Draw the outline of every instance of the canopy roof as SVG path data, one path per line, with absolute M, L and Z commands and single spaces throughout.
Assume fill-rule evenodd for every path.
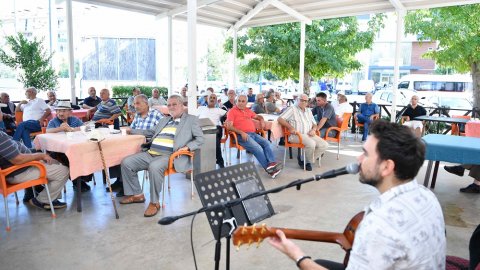
M 198 11 L 197 16 L 197 22 L 203 24 L 228 29 L 232 27 L 239 29 L 243 27 L 254 27 L 298 21 L 304 21 L 308 23 L 312 20 L 360 15 L 395 11 L 396 8 L 409 10 L 480 3 L 479 0 L 365 0 L 240 0 L 197 0 Z M 85 3 L 121 9 L 153 15 L 159 17 L 172 16 L 177 19 L 187 20 L 187 0 L 74 0 Z

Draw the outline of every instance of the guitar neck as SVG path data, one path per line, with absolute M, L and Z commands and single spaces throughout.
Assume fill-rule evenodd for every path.
M 268 229 L 269 233 L 269 236 L 276 236 L 276 230 L 280 230 L 284 232 L 287 238 L 291 239 L 311 241 L 327 242 L 332 243 L 337 243 L 341 245 L 344 249 L 348 249 L 352 248 L 350 244 L 342 233 L 337 233 L 320 231 L 302 230 L 295 229 L 279 228 L 272 227 Z

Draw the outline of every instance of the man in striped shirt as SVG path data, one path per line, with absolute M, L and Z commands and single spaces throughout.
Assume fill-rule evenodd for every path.
M 4 132 L 0 131 L 0 168 L 5 169 L 14 165 L 18 165 L 33 161 L 43 161 L 46 169 L 48 182 L 48 187 L 54 208 L 65 208 L 67 204 L 58 200 L 61 196 L 61 192 L 69 176 L 69 170 L 67 167 L 60 164 L 45 153 L 31 153 L 31 151 L 21 143 L 14 140 Z M 38 178 L 40 176 L 40 172 L 37 167 L 28 167 L 16 171 L 10 174 L 7 178 L 7 182 L 12 184 L 19 183 Z M 46 190 L 44 190 L 28 202 L 32 205 L 41 209 L 50 210 L 50 207 Z
M 147 169 L 150 177 L 150 202 L 144 213 L 144 217 L 151 217 L 157 214 L 160 208 L 159 197 L 164 180 L 164 173 L 168 166 L 169 159 L 172 153 L 183 150 L 192 151 L 200 148 L 204 141 L 203 132 L 199 125 L 198 117 L 184 113 L 183 98 L 178 95 L 172 95 L 167 102 L 170 116 L 161 119 L 154 129 L 143 130 L 133 129 L 128 132 L 132 134 L 140 134 L 150 138 L 151 145 L 147 151 L 139 153 L 126 157 L 121 164 L 121 168 L 124 192 L 126 196 L 120 203 L 122 204 L 143 203 L 146 201 L 139 182 L 137 172 Z M 193 167 L 188 156 L 180 156 L 174 160 L 174 167 L 177 172 L 183 172 Z
M 305 159 L 307 160 L 302 161 L 300 156 L 297 157 L 299 166 L 303 168 L 305 164 L 305 169 L 312 172 L 312 167 L 311 163 L 315 161 L 314 159 L 321 158 L 321 157 L 328 147 L 328 143 L 316 135 L 317 124 L 311 111 L 307 108 L 308 102 L 308 95 L 303 94 L 298 97 L 295 105 L 290 107 L 279 116 L 278 121 L 281 125 L 289 130 L 291 134 L 288 140 L 294 143 L 298 143 L 300 136 L 305 147 Z
M 145 130 L 152 129 L 157 125 L 162 116 L 160 112 L 154 109 L 149 109 L 148 99 L 145 95 L 141 94 L 134 97 L 134 105 L 136 113 L 133 121 L 130 127 L 133 129 L 141 129 Z
M 102 89 L 100 92 L 100 97 L 102 101 L 95 107 L 89 109 L 88 114 L 94 113 L 92 120 L 97 121 L 103 119 L 116 120 L 121 114 L 121 110 L 114 100 L 110 98 L 110 93 L 108 89 Z M 114 127 L 118 129 L 118 121 L 115 121 L 114 124 L 117 127 Z

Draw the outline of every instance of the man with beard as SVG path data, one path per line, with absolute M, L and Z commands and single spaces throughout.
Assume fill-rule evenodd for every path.
M 424 162 L 425 146 L 407 127 L 381 120 L 372 123 L 369 137 L 363 147 L 363 153 L 358 159 L 360 166 L 360 182 L 374 187 L 382 194 L 366 207 L 364 217 L 356 231 L 347 269 L 445 269 L 445 255 L 446 249 L 445 226 L 441 207 L 435 196 L 431 191 L 417 183 L 415 177 Z M 300 269 L 346 269 L 343 264 L 322 260 L 314 261 L 291 241 L 287 239 L 282 231 L 276 230 L 277 236 L 269 239 L 270 244 L 294 260 Z

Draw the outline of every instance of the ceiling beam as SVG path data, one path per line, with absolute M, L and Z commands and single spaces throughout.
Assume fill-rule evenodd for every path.
M 101 2 L 94 0 L 73 0 L 76 2 L 88 4 L 96 6 L 100 6 L 119 10 L 123 10 L 145 14 L 154 15 L 159 13 L 157 12 L 161 12 L 166 9 L 159 7 L 155 7 L 155 10 L 147 9 L 137 9 L 133 7 L 124 5 L 119 5 L 119 3 L 113 3 Z
M 223 0 L 223 2 L 229 3 L 245 9 L 250 10 L 252 7 L 247 4 L 237 1 L 233 0 Z
M 242 11 L 226 7 L 216 4 L 212 4 L 207 7 L 211 8 L 227 12 L 241 16 L 247 15 L 246 14 L 246 13 Z
M 161 13 L 156 16 L 156 19 L 161 19 L 168 16 L 175 16 L 187 12 L 187 6 L 185 5 L 178 7 L 169 11 Z M 197 3 L 197 9 L 213 4 L 222 0 L 199 0 Z
M 395 7 L 396 10 L 405 10 L 405 6 L 402 4 L 400 0 L 389 0 L 391 4 Z
M 238 19 L 237 18 L 223 14 L 223 13 L 209 11 L 204 9 L 199 9 L 197 12 L 197 14 L 203 14 L 208 16 L 209 17 L 216 17 L 222 19 L 226 21 L 234 22 Z
M 160 4 L 176 7 L 183 6 L 180 4 L 172 1 L 164 0 L 147 0 L 147 2 L 150 2 Z
M 272 0 L 270 4 L 274 6 L 302 22 L 306 22 L 304 23 L 310 25 L 312 24 L 312 20 L 309 18 L 303 15 L 297 11 L 288 6 L 281 2 L 277 0 Z
M 233 30 L 233 28 L 237 29 L 238 30 L 247 22 L 251 19 L 262 10 L 272 2 L 274 0 L 263 0 L 263 1 L 259 3 L 245 15 L 236 22 L 235 25 L 230 28 L 229 31 Z

